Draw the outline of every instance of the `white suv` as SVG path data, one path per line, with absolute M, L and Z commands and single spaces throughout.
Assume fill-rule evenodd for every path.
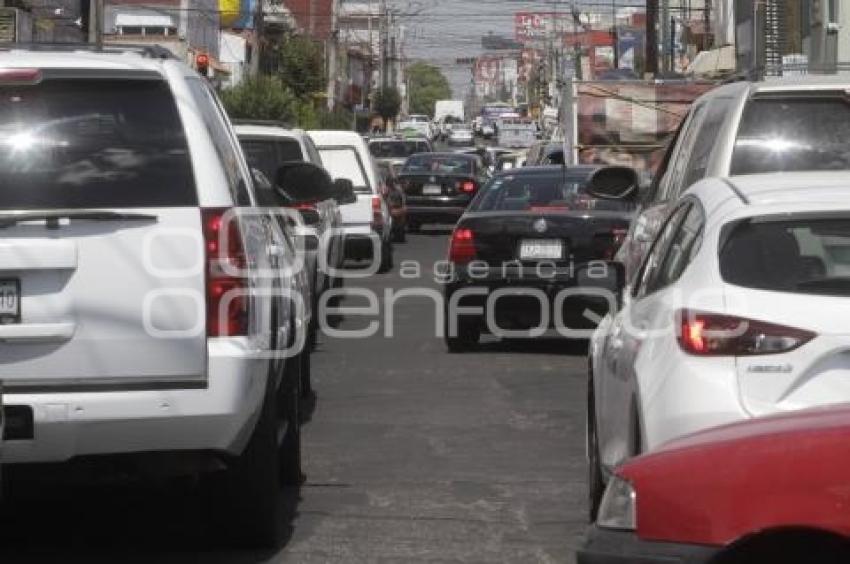
M 283 349 L 297 349 L 302 322 L 297 296 L 289 293 L 298 277 L 292 274 L 296 261 L 290 238 L 264 209 L 255 208 L 252 178 L 228 120 L 210 85 L 193 71 L 155 49 L 92 52 L 86 48 L 18 49 L 12 46 L 0 52 L 0 370 L 8 421 L 3 449 L 3 463 L 44 463 L 119 454 L 145 465 L 172 452 L 184 473 L 216 468 L 205 476 L 222 521 L 223 529 L 239 542 L 266 545 L 275 541 L 279 483 L 301 480 L 298 393 L 302 356 L 284 358 Z
M 384 273 L 393 267 L 392 218 L 388 204 L 380 191 L 380 175 L 365 140 L 354 131 L 312 131 L 308 132 L 320 152 L 322 162 L 333 178 L 351 180 L 357 198 L 356 202 L 341 206 L 343 229 L 345 233 L 345 257 L 355 259 L 375 258 L 372 253 L 380 251 L 378 270 Z

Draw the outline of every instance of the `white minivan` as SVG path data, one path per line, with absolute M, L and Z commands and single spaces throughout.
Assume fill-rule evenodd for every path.
M 334 179 L 348 179 L 353 183 L 357 202 L 341 206 L 345 236 L 345 256 L 352 259 L 371 259 L 379 261 L 379 272 L 387 272 L 393 267 L 392 217 L 380 183 L 381 177 L 365 140 L 355 131 L 309 131 L 310 135 L 318 149 L 324 166 Z
M 202 476 L 215 510 L 209 513 L 224 537 L 241 544 L 274 545 L 279 535 L 277 493 L 282 483 L 300 483 L 299 385 L 302 355 L 286 356 L 284 349 L 297 350 L 304 323 L 297 302 L 294 245 L 265 209 L 257 208 L 252 178 L 229 121 L 208 81 L 159 48 L 106 48 L 97 51 L 85 46 L 23 48 L 12 45 L 0 49 L 0 370 L 6 424 L 1 462 L 12 471 L 18 463 L 98 462 L 120 456 L 124 468 Z

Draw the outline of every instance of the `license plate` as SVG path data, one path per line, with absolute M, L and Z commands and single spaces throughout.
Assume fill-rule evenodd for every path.
M 422 194 L 425 195 L 438 195 L 442 193 L 442 187 L 439 185 L 429 184 L 423 185 Z
M 557 260 L 563 258 L 563 243 L 559 240 L 522 240 L 520 248 L 520 259 L 527 260 Z
M 19 320 L 20 314 L 20 284 L 18 280 L 10 280 L 0 280 L 0 321 L 6 322 Z

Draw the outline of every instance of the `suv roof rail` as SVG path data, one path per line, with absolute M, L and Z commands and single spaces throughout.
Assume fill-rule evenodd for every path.
M 289 130 L 293 129 L 291 125 L 285 122 L 277 120 L 246 119 L 233 119 L 231 120 L 234 125 L 255 126 L 277 127 Z
M 0 51 L 25 50 L 37 52 L 70 52 L 83 51 L 97 53 L 136 53 L 143 57 L 158 59 L 177 59 L 176 55 L 166 48 L 160 45 L 128 44 L 105 44 L 101 46 L 88 43 L 5 43 L 0 45 Z

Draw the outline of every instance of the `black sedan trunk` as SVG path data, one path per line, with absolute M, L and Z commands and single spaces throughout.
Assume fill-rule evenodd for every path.
M 475 178 L 470 175 L 436 174 L 415 174 L 401 173 L 400 178 L 402 187 L 408 197 L 436 198 L 443 197 L 465 197 L 468 201 L 476 189 Z M 463 188 L 465 183 L 472 183 L 473 190 L 464 192 Z
M 467 213 L 457 227 L 471 230 L 476 251 L 476 258 L 493 266 L 518 261 L 523 263 L 552 262 L 558 265 L 587 263 L 596 260 L 612 260 L 620 241 L 628 230 L 631 214 L 625 212 L 583 211 L 559 211 L 545 212 L 493 212 Z

